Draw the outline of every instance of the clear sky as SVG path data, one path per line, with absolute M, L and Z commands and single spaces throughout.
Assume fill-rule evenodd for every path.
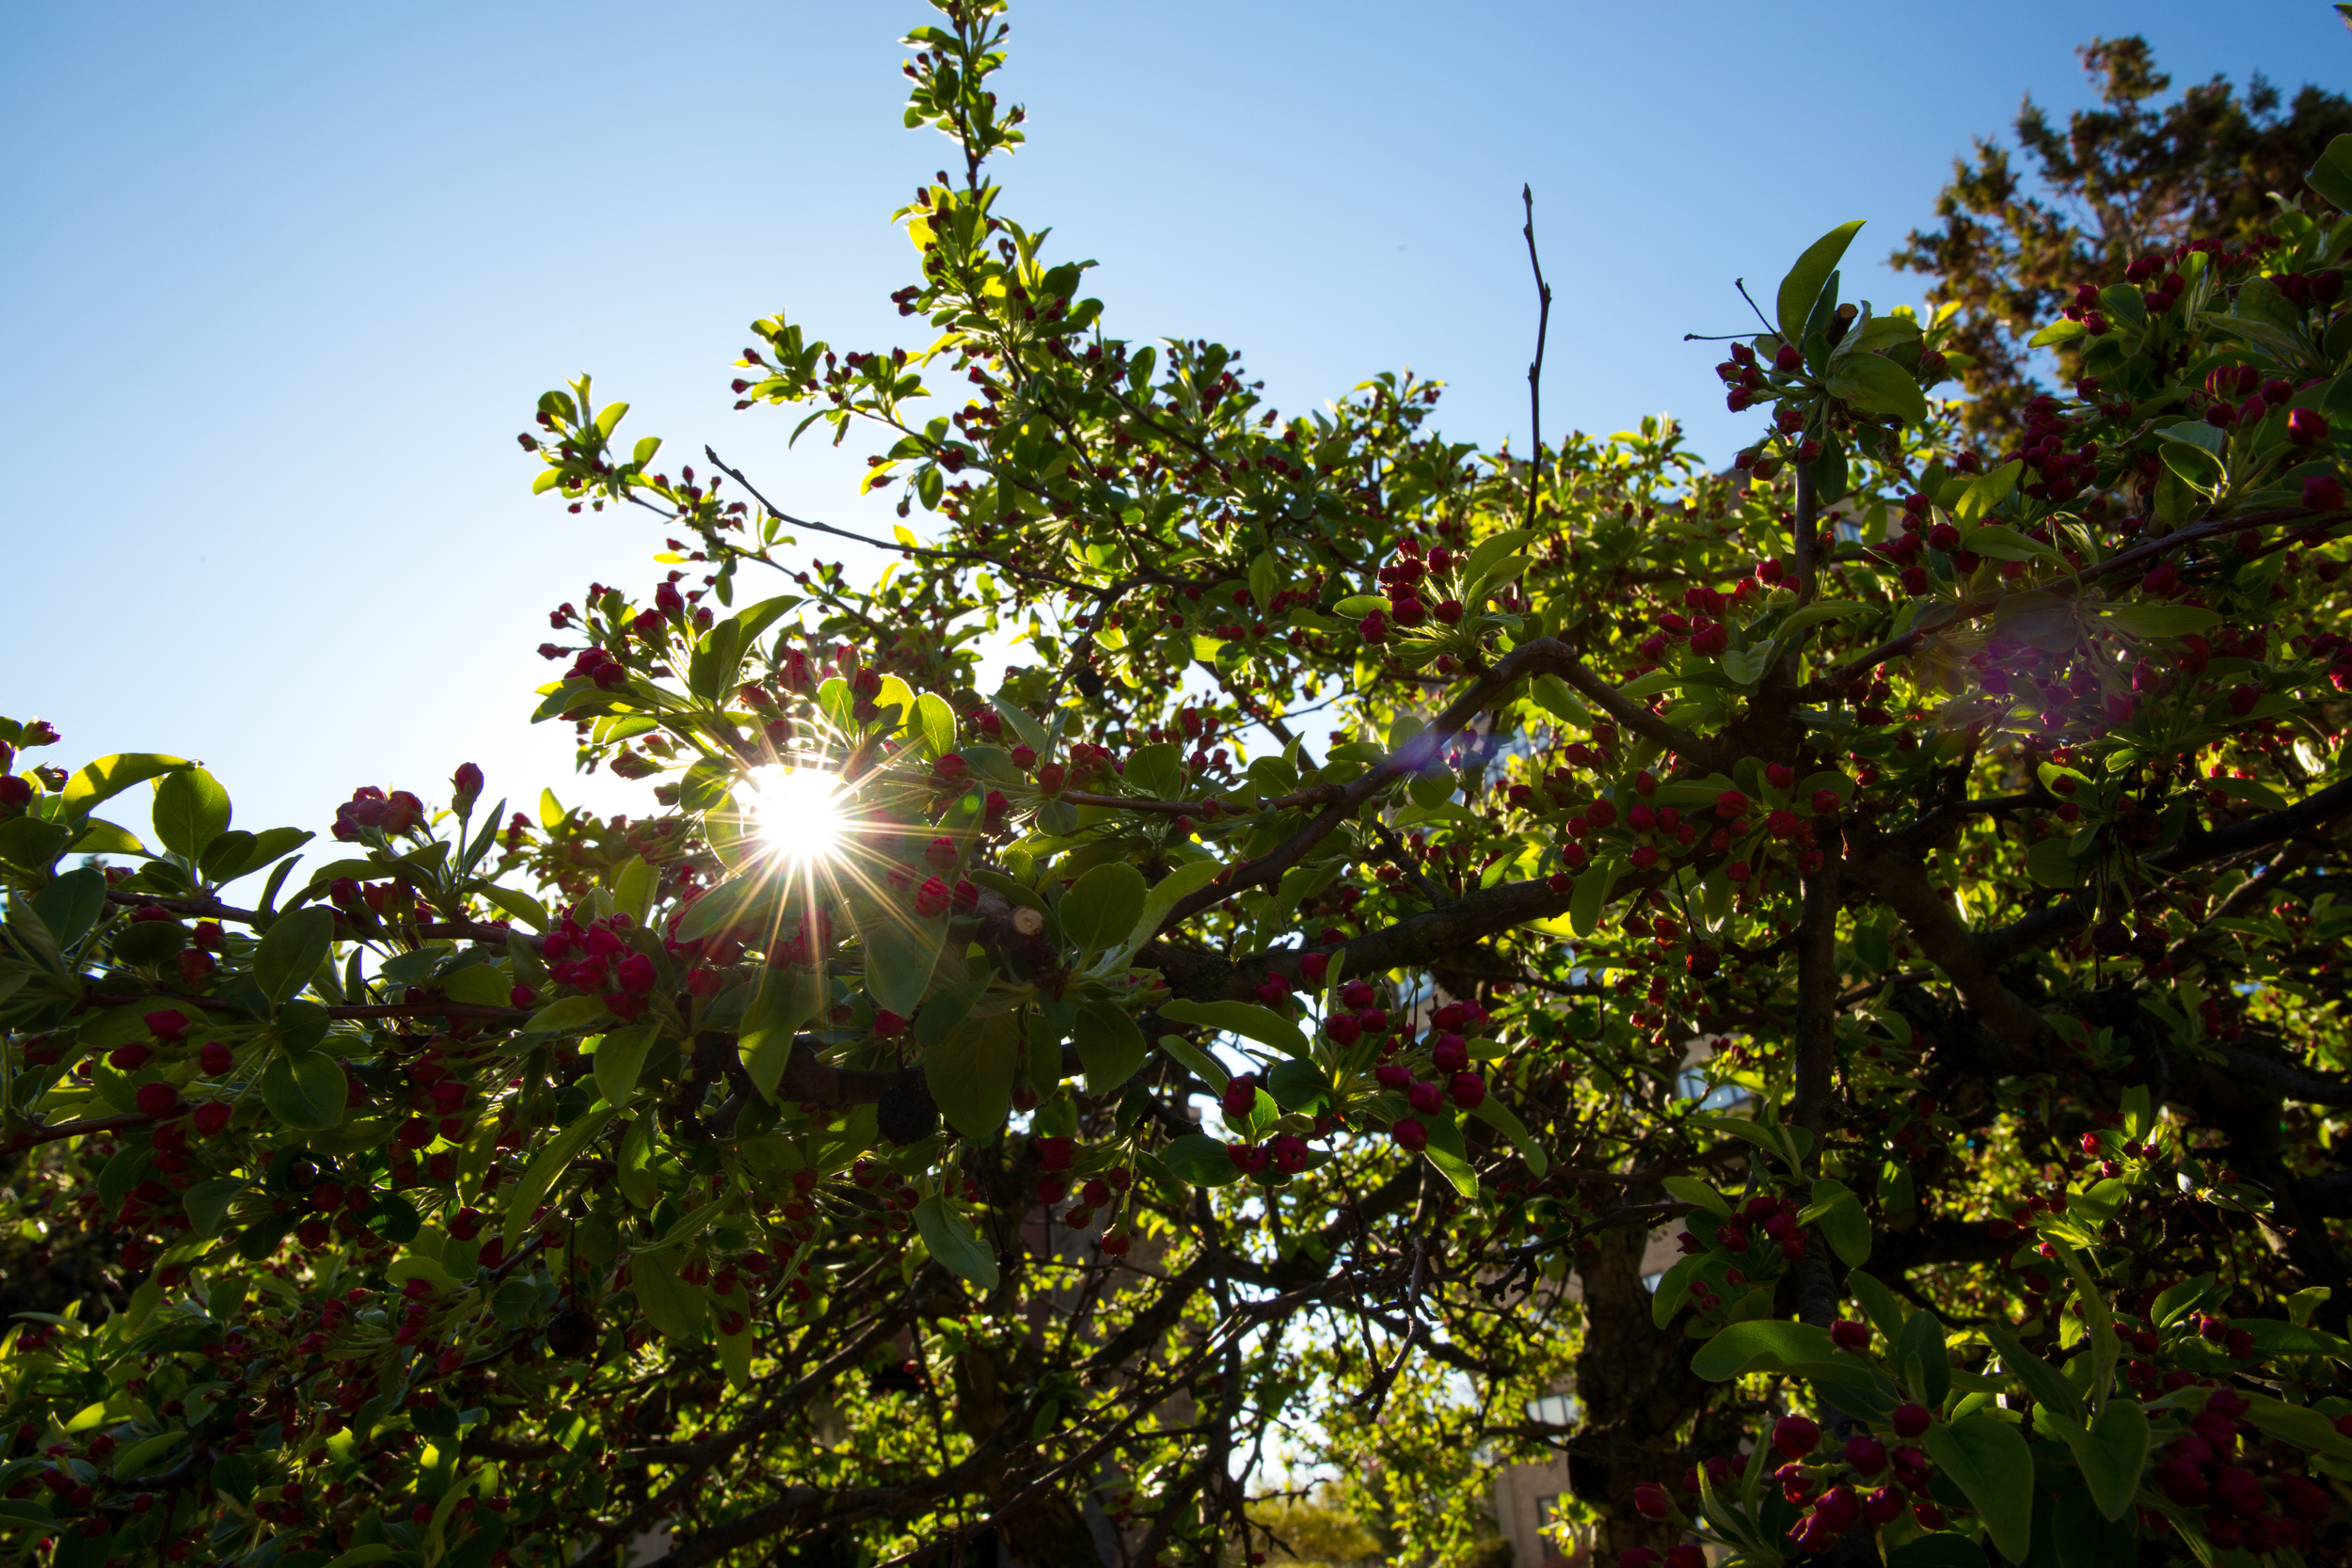
M 0 24 L 0 421 L 18 454 L 5 500 L 9 622 L 0 714 L 48 717 L 67 736 L 50 761 L 152 749 L 204 758 L 237 798 L 240 826 L 322 826 L 355 784 L 389 784 L 437 799 L 454 764 L 479 761 L 499 794 L 645 810 L 647 786 L 572 780 L 567 732 L 528 726 L 548 610 L 595 578 L 644 587 L 659 535 L 633 516 L 574 517 L 526 491 L 533 467 L 514 443 L 539 391 L 585 368 L 677 455 L 711 439 L 783 505 L 854 523 L 853 453 L 786 449 L 787 417 L 729 411 L 728 367 L 752 317 L 780 309 L 840 348 L 910 341 L 886 294 L 911 278 L 911 251 L 886 217 L 949 152 L 935 135 L 901 130 L 898 34 L 929 13 L 901 2 L 737 4 L 132 5 L 6 3 Z M 1918 281 L 1882 267 L 1974 135 L 2004 130 L 2026 91 L 2058 112 L 2087 102 L 2075 44 L 2138 30 L 2179 81 L 2263 71 L 2283 87 L 2352 87 L 2352 40 L 2326 3 L 1599 4 L 1036 0 L 1016 7 L 1008 91 L 1031 106 L 1031 144 L 1000 171 L 1007 212 L 1086 258 L 1116 334 L 1211 337 L 1238 346 L 1284 408 L 1316 405 L 1379 370 L 1405 366 L 1449 382 L 1448 432 L 1522 445 L 1534 301 L 1518 230 L 1519 184 L 1531 182 L 1555 303 L 1546 388 L 1548 424 L 1606 432 L 1671 409 L 1719 461 L 1757 420 L 1725 413 L 1698 332 L 1740 328 L 1734 276 L 1771 287 L 1803 245 L 1845 218 L 1867 217 L 1845 291 L 1886 305 L 1916 298 Z

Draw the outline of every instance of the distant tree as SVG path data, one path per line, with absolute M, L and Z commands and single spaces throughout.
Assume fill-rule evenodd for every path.
M 2308 84 L 2286 104 L 2275 85 L 2256 71 L 2242 96 L 2219 74 L 2159 106 L 2171 86 L 2143 38 L 2091 40 L 2077 51 L 2105 107 L 2072 113 L 2062 133 L 2028 95 L 2015 121 L 2015 137 L 2030 169 L 2021 170 L 1996 139 L 1978 138 L 1975 160 L 1956 159 L 1954 176 L 1937 200 L 1940 229 L 1913 231 L 1892 260 L 1897 267 L 1931 275 L 1931 301 L 1959 307 L 1947 351 L 1974 401 L 1963 419 L 1980 436 L 2019 428 L 2023 404 L 2042 390 L 2026 341 L 2093 277 L 2201 237 L 2239 242 L 2260 230 L 2277 212 L 2269 193 L 2296 193 L 2332 137 L 2352 130 L 2352 101 Z M 2057 365 L 2069 382 L 2078 374 L 2080 341 L 2057 348 Z

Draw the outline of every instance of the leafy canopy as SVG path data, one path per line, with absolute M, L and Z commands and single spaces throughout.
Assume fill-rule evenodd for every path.
M 573 726 L 582 765 L 649 782 L 643 816 L 493 807 L 465 767 L 444 809 L 405 789 L 364 787 L 338 811 L 334 846 L 236 826 L 226 786 L 177 757 L 19 765 L 54 732 L 7 724 L 0 1089 L 15 1257 L 93 1259 L 117 1280 L 19 1315 L 0 1358 L 0 1560 L 99 1568 L 141 1558 L 276 1568 L 605 1563 L 659 1526 L 670 1568 L 781 1554 L 899 1562 L 1001 1545 L 1031 1563 L 1144 1562 L 1263 1549 L 1285 1509 L 1252 1500 L 1279 1449 L 1330 1469 L 1390 1551 L 1461 1561 L 1486 1550 L 1480 1465 L 1565 1449 L 1581 1517 L 1637 1563 L 1697 1530 L 1756 1563 L 1858 1542 L 1914 1563 L 2254 1552 L 2322 1561 L 2347 1463 L 2343 908 L 2344 443 L 2352 383 L 2339 269 L 2352 232 L 2352 142 L 2333 142 L 2256 230 L 2186 240 L 2037 335 L 2079 355 L 2078 397 L 2029 401 L 2014 450 L 1979 462 L 1942 396 L 1962 321 L 1842 299 L 1849 222 L 1806 251 L 1719 372 L 1732 404 L 1771 417 L 1729 473 L 1708 473 L 1668 422 L 1489 454 L 1438 434 L 1435 385 L 1384 373 L 1314 416 L 1281 417 L 1222 344 L 1128 339 L 986 176 L 1023 123 L 989 88 L 1008 35 L 999 4 L 960 0 L 911 37 L 909 124 L 944 131 L 962 156 L 904 207 L 913 348 L 838 350 L 774 313 L 732 372 L 742 408 L 876 443 L 865 487 L 900 498 L 892 570 L 862 588 L 713 450 L 673 468 L 583 377 L 544 397 L 524 444 L 559 505 L 644 509 L 667 538 L 649 594 L 597 583 L 557 611 L 536 720 Z M 135 789 L 151 793 L 154 847 L 104 815 Z M 991 680 L 978 651 L 993 637 L 1030 657 Z M 1645 1281 L 1661 1225 L 1678 1260 Z

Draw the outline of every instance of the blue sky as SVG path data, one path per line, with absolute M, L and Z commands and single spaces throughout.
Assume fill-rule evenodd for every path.
M 151 749 L 205 758 L 239 800 L 239 824 L 323 826 L 353 785 L 387 783 L 436 797 L 457 762 L 479 761 L 499 794 L 644 810 L 645 786 L 571 779 L 567 735 L 527 726 L 547 610 L 593 579 L 646 584 L 658 535 L 631 517 L 574 518 L 526 493 L 532 467 L 513 442 L 538 392 L 583 368 L 677 453 L 710 438 L 784 505 L 852 523 L 854 453 L 786 449 L 784 417 L 729 412 L 728 365 L 752 317 L 780 309 L 840 347 L 904 341 L 887 293 L 909 279 L 910 249 L 885 219 L 949 149 L 899 124 L 898 33 L 928 14 L 913 5 L 708 4 L 35 6 L 17 0 L 0 65 L 0 419 L 20 456 L 6 498 L 11 621 L 0 713 L 49 717 L 67 736 L 51 761 Z M 1378 370 L 1406 366 L 1449 382 L 1448 432 L 1523 443 L 1533 298 L 1518 231 L 1519 184 L 1531 182 L 1555 303 L 1546 388 L 1548 424 L 1606 432 L 1668 409 L 1720 460 L 1756 420 L 1724 413 L 1697 332 L 1738 330 L 1737 275 L 1770 287 L 1801 246 L 1840 220 L 1866 216 L 1846 291 L 1891 305 L 1918 289 L 1879 262 L 1918 223 L 1969 137 L 2005 128 L 2026 91 L 2061 112 L 2088 99 L 2072 49 L 2093 36 L 2143 32 L 2178 80 L 2265 71 L 2282 86 L 2352 87 L 2352 41 L 2327 4 L 1682 5 L 1037 2 L 1017 7 L 1007 90 L 1031 106 L 1031 145 L 1000 172 L 1007 212 L 1090 259 L 1114 333 L 1208 337 L 1237 345 L 1283 407 L 1318 405 Z

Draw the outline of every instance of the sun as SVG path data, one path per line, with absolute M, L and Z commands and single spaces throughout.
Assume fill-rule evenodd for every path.
M 803 863 L 824 858 L 837 847 L 845 828 L 835 775 L 819 769 L 775 767 L 760 770 L 754 812 L 761 836 L 787 861 Z

